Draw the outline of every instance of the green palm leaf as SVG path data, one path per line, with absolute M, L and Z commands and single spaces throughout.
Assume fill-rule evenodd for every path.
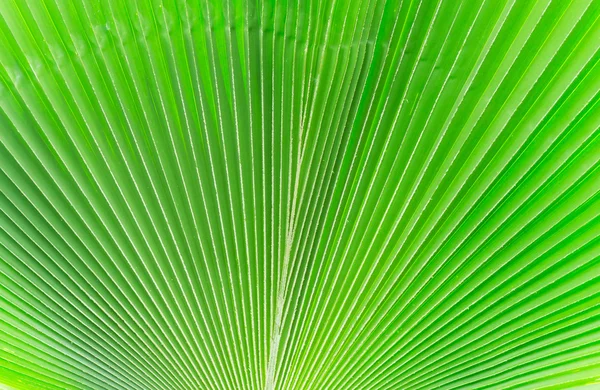
M 571 388 L 600 382 L 600 0 L 383 0 L 261 1 L 223 0 L 4 0 L 0 2 L 0 383 L 14 389 L 349 389 Z

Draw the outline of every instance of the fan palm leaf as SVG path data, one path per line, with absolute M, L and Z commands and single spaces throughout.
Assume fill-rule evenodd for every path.
M 356 389 L 569 388 L 600 382 L 600 0 L 297 0 L 1 0 L 0 5 L 0 382 L 9 389 Z

